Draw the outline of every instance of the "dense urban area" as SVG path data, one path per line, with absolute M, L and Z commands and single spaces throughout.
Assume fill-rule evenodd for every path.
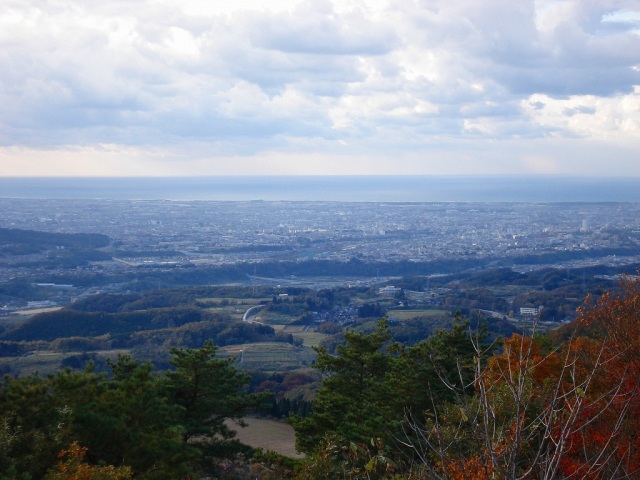
M 296 262 L 314 260 L 346 261 L 356 259 L 366 262 L 425 262 L 441 260 L 484 259 L 514 259 L 518 264 L 517 269 L 538 268 L 549 258 L 548 265 L 565 266 L 581 263 L 613 265 L 636 262 L 640 242 L 640 205 L 627 203 L 577 204 L 425 203 L 248 202 L 180 202 L 170 201 L 46 200 L 0 199 L 0 227 L 62 233 L 97 233 L 107 235 L 111 243 L 103 250 L 113 255 L 107 260 L 93 261 L 83 268 L 97 271 L 148 265 L 174 266 L 277 262 Z M 3 281 L 37 268 L 39 257 L 13 256 L 5 251 L 2 260 Z

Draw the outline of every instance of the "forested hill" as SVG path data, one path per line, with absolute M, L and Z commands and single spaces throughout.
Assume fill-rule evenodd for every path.
M 59 247 L 72 248 L 99 248 L 107 246 L 110 241 L 108 236 L 100 234 L 74 233 L 75 234 L 57 233 L 28 230 L 0 228 L 0 246 L 11 245 L 25 245 L 43 248 Z

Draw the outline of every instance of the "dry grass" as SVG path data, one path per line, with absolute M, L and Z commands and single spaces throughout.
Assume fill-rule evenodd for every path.
M 226 422 L 227 426 L 237 432 L 237 438 L 243 443 L 255 448 L 261 448 L 266 451 L 269 450 L 289 457 L 300 458 L 302 455 L 295 451 L 295 432 L 291 426 L 283 422 L 268 419 L 250 418 L 244 418 L 247 426 L 243 428 L 231 421 Z
M 32 309 L 26 310 L 22 310 L 14 312 L 15 314 L 20 315 L 29 315 L 27 316 L 43 313 L 57 311 L 62 309 L 64 307 L 47 307 L 45 308 Z

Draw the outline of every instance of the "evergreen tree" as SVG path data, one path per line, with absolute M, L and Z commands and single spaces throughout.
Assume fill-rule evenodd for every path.
M 69 409 L 59 409 L 52 400 L 51 391 L 51 378 L 42 378 L 36 374 L 16 379 L 6 376 L 0 390 L 0 479 L 5 480 L 17 478 L 43 478 L 57 452 L 63 447 L 68 426 Z
M 97 392 L 88 394 L 86 398 L 74 406 L 74 420 L 73 424 L 74 438 L 88 449 L 87 458 L 96 464 L 103 463 L 118 466 L 130 466 L 137 477 L 148 479 L 171 479 L 189 474 L 188 460 L 194 455 L 193 449 L 182 441 L 183 427 L 176 422 L 180 409 L 176 405 L 172 405 L 163 394 L 160 382 L 149 363 L 140 364 L 128 356 L 119 356 L 115 362 L 108 362 L 114 375 L 101 381 Z M 56 395 L 60 398 L 76 395 L 73 390 L 60 388 Z M 78 376 L 77 372 L 66 371 L 59 378 Z
M 294 418 L 293 423 L 296 433 L 296 446 L 301 452 L 310 453 L 321 443 L 326 434 L 334 434 L 348 441 L 361 442 L 368 442 L 374 437 L 384 436 L 393 430 L 397 417 L 391 409 L 389 399 L 394 394 L 385 378 L 393 359 L 384 350 L 391 336 L 386 321 L 381 321 L 375 331 L 369 335 L 351 331 L 345 334 L 346 343 L 337 347 L 337 356 L 332 356 L 322 347 L 316 348 L 318 355 L 314 368 L 318 369 L 325 377 L 313 403 L 311 414 L 305 418 Z
M 107 471 L 91 468 L 96 465 L 112 465 L 111 472 L 149 480 L 185 478 L 199 471 L 209 474 L 215 470 L 213 459 L 232 458 L 239 452 L 248 452 L 249 448 L 232 439 L 235 435 L 224 422 L 227 418 L 242 423 L 242 417 L 265 396 L 247 395 L 245 388 L 249 376 L 234 369 L 233 360 L 214 359 L 216 349 L 210 341 L 200 349 L 174 349 L 173 370 L 158 377 L 149 363 L 140 364 L 129 356 L 119 356 L 117 360 L 109 363 L 113 375 L 94 373 L 91 365 L 83 371 L 64 370 L 44 378 L 36 375 L 15 379 L 6 376 L 0 387 L 0 480 L 42 478 L 49 472 L 52 478 L 63 478 L 61 468 L 102 474 Z M 55 468 L 56 455 L 64 451 L 72 455 Z
M 212 341 L 208 341 L 199 349 L 173 348 L 171 352 L 173 356 L 171 363 L 176 369 L 167 372 L 164 378 L 164 390 L 171 403 L 180 407 L 178 421 L 183 428 L 183 442 L 198 449 L 198 461 L 209 470 L 215 464 L 214 460 L 234 458 L 237 454 L 247 453 L 251 450 L 234 439 L 236 433 L 224 422 L 230 420 L 243 427 L 242 419 L 251 408 L 262 406 L 263 401 L 267 398 L 267 394 L 249 395 L 246 389 L 250 379 L 248 375 L 236 369 L 233 364 L 234 358 L 224 359 L 215 358 L 216 348 Z
M 411 347 L 396 343 L 390 349 L 395 356 L 388 379 L 395 394 L 396 410 L 421 417 L 427 412 L 433 411 L 435 406 L 447 401 L 453 401 L 456 395 L 462 392 L 473 393 L 473 382 L 475 377 L 474 360 L 476 353 L 474 342 L 482 346 L 487 337 L 486 330 L 483 325 L 478 332 L 471 332 L 469 321 L 456 316 L 452 330 L 439 330 L 432 336 Z

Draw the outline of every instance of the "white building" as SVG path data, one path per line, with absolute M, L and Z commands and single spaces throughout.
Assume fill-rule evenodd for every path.
M 521 307 L 520 310 L 520 315 L 525 316 L 538 316 L 543 309 L 543 306 L 541 306 L 537 308 L 533 307 Z

